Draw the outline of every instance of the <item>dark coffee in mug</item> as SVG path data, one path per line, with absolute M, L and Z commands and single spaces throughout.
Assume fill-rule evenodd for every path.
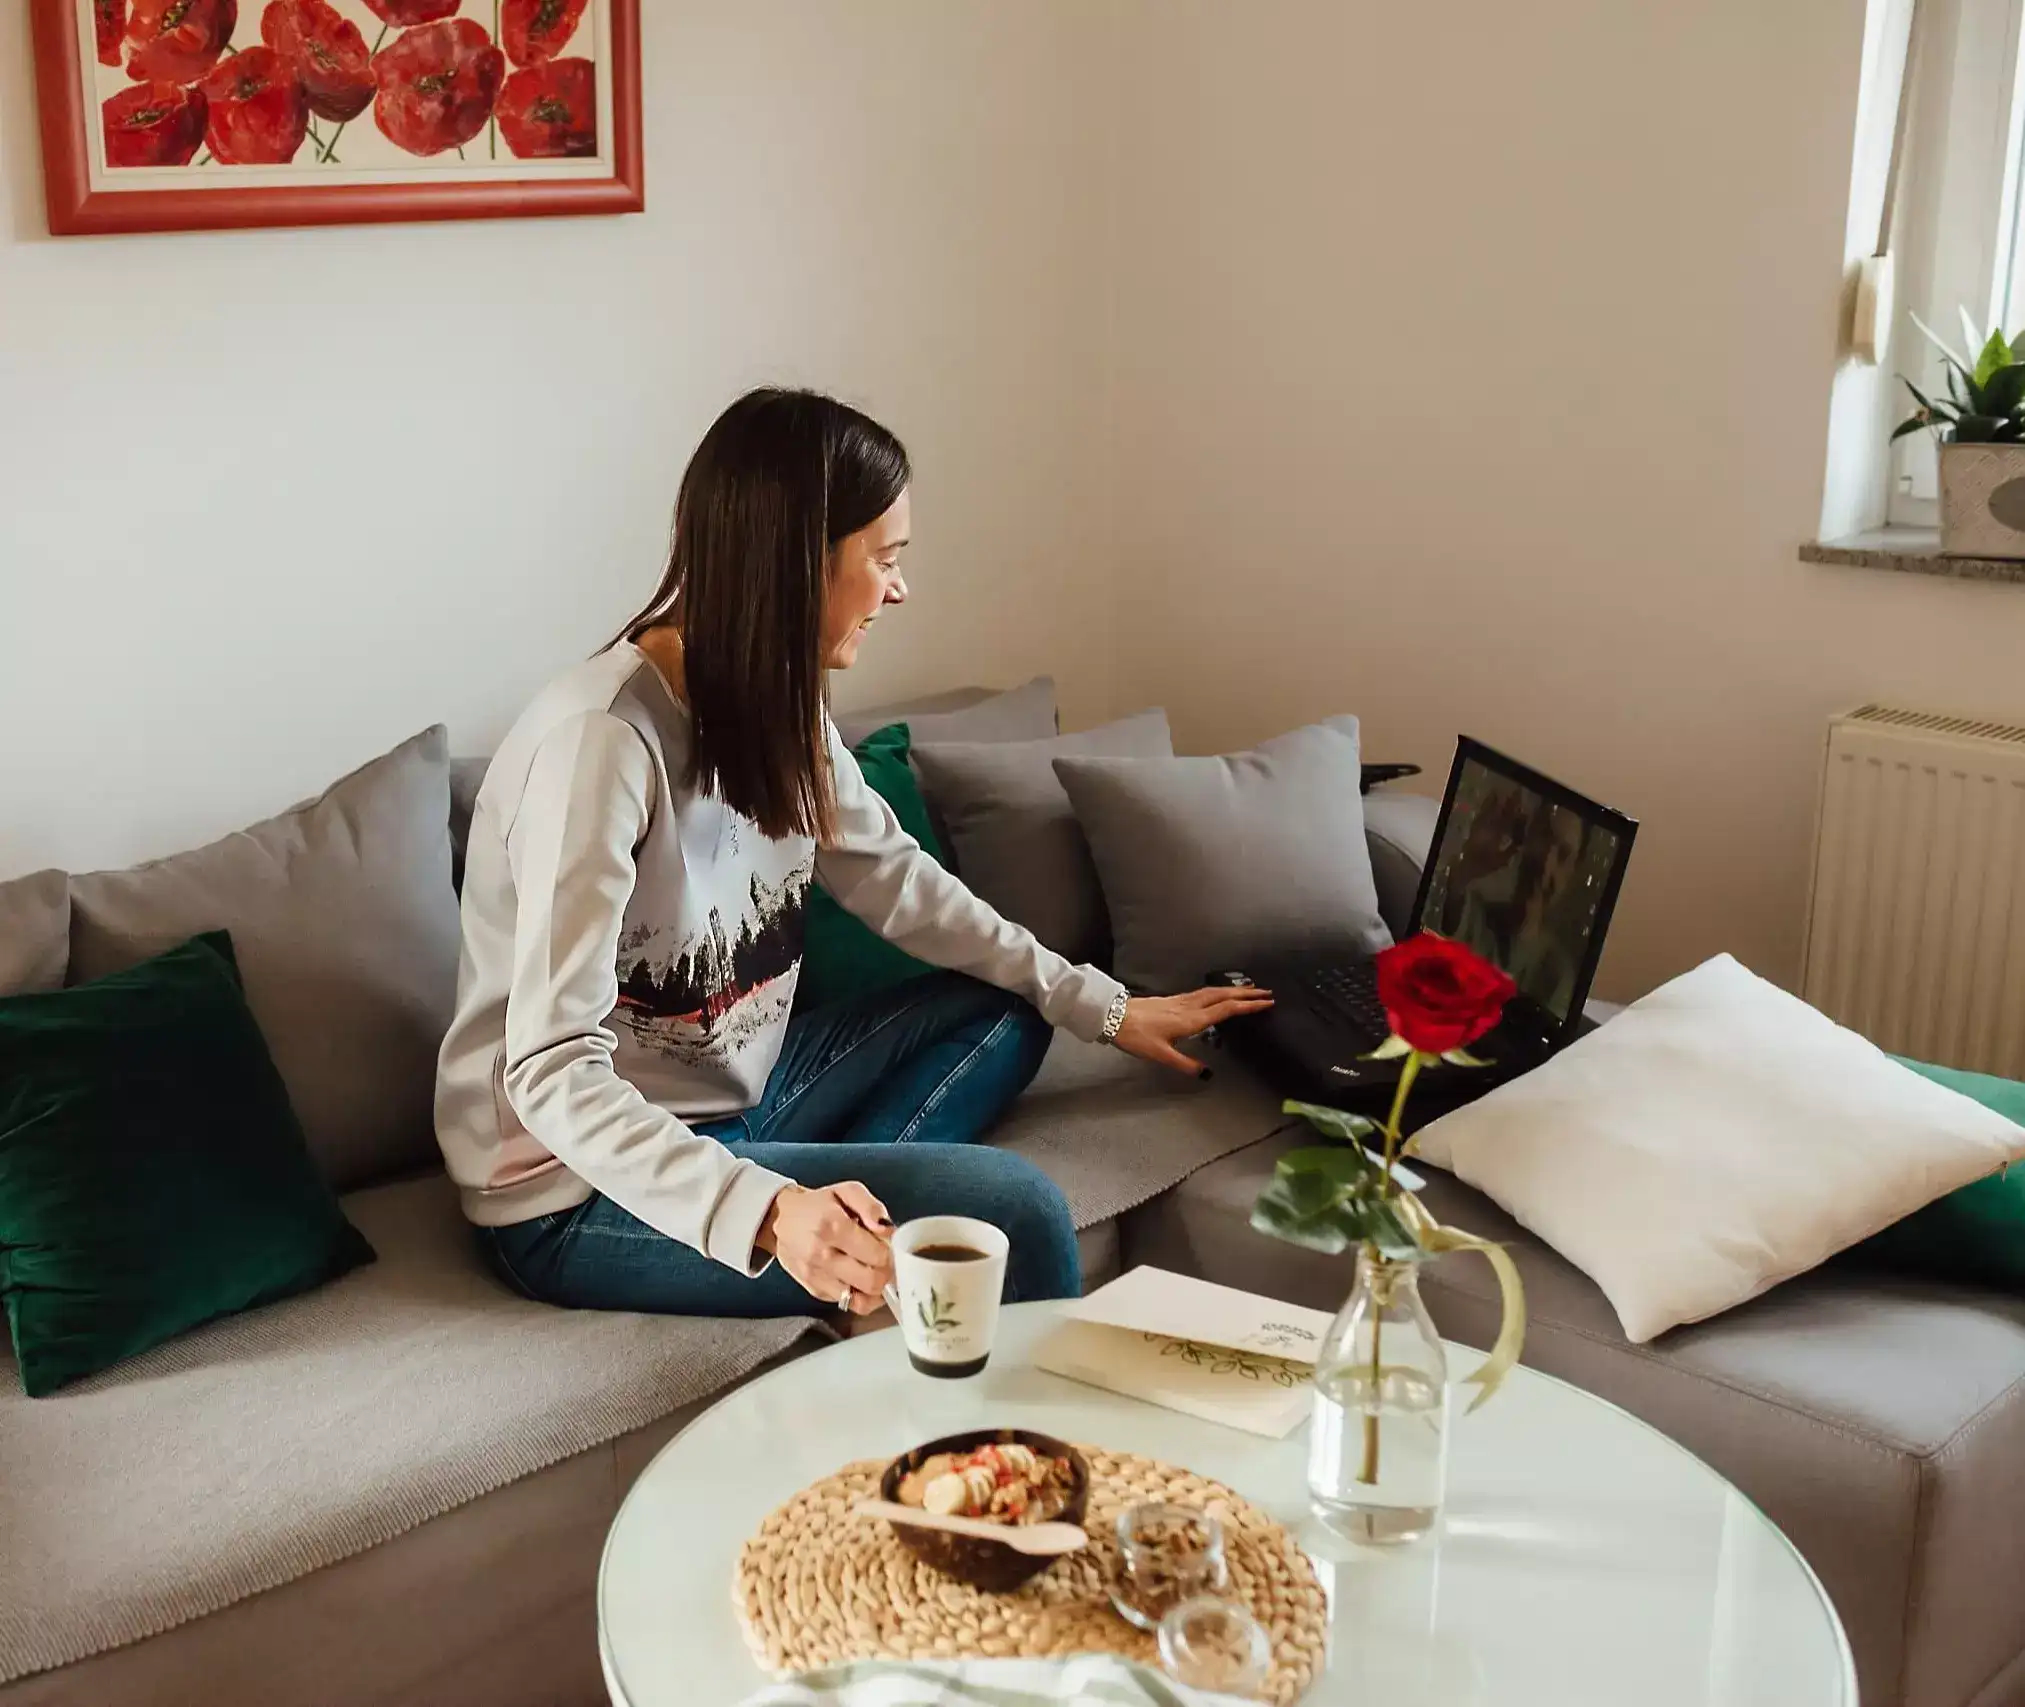
M 986 1253 L 971 1247 L 954 1244 L 934 1244 L 919 1247 L 912 1254 L 923 1260 L 945 1262 L 968 1262 L 985 1260 Z

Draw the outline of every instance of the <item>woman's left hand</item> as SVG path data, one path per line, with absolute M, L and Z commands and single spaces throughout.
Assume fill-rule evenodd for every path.
M 1175 1045 L 1227 1020 L 1264 1011 L 1274 1004 L 1270 991 L 1248 987 L 1209 987 L 1178 996 L 1130 998 L 1114 1045 L 1140 1058 L 1198 1077 L 1206 1077 L 1208 1069 L 1179 1050 Z

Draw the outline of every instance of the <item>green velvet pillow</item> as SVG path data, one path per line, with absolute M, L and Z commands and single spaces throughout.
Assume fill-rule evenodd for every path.
M 847 997 L 873 992 L 934 970 L 876 934 L 819 887 L 812 887 L 806 909 L 804 954 L 795 1005 L 805 1011 Z M 941 865 L 948 862 L 931 824 L 927 807 L 909 762 L 910 740 L 908 725 L 898 722 L 875 731 L 851 749 L 870 787 L 891 805 L 902 827 Z
M 1983 1286 L 2025 1292 L 2025 1162 L 1949 1193 L 1858 1246 L 1865 1260 L 1897 1270 Z M 1960 1094 L 2025 1127 L 2025 1083 L 1902 1059 L 1903 1066 Z
M 25 1391 L 39 1397 L 218 1317 L 303 1291 L 374 1258 L 369 1244 L 348 1222 L 312 1161 L 283 1084 L 243 995 L 229 935 L 203 935 L 137 966 L 68 990 L 0 998 L 0 1286 Z

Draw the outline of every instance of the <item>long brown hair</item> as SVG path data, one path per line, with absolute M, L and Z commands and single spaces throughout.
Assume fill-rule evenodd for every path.
M 669 562 L 655 593 L 621 633 L 628 641 L 666 623 L 678 628 L 695 745 L 690 782 L 748 818 L 770 837 L 805 835 L 824 841 L 834 832 L 835 800 L 825 741 L 825 671 L 821 635 L 830 550 L 886 513 L 912 478 L 906 449 L 894 434 L 854 408 L 815 392 L 762 388 L 737 399 L 710 427 L 690 461 L 680 486 Z

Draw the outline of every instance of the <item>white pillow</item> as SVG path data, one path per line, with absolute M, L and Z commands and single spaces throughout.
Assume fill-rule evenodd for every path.
M 1906 1069 L 1867 1041 L 1723 955 L 1666 984 L 1549 1062 L 1422 1130 L 1414 1152 L 1484 1192 L 1600 1285 L 1634 1344 L 1729 1309 L 1814 1266 L 1930 1202 L 2025 1156 L 2025 1129 Z

